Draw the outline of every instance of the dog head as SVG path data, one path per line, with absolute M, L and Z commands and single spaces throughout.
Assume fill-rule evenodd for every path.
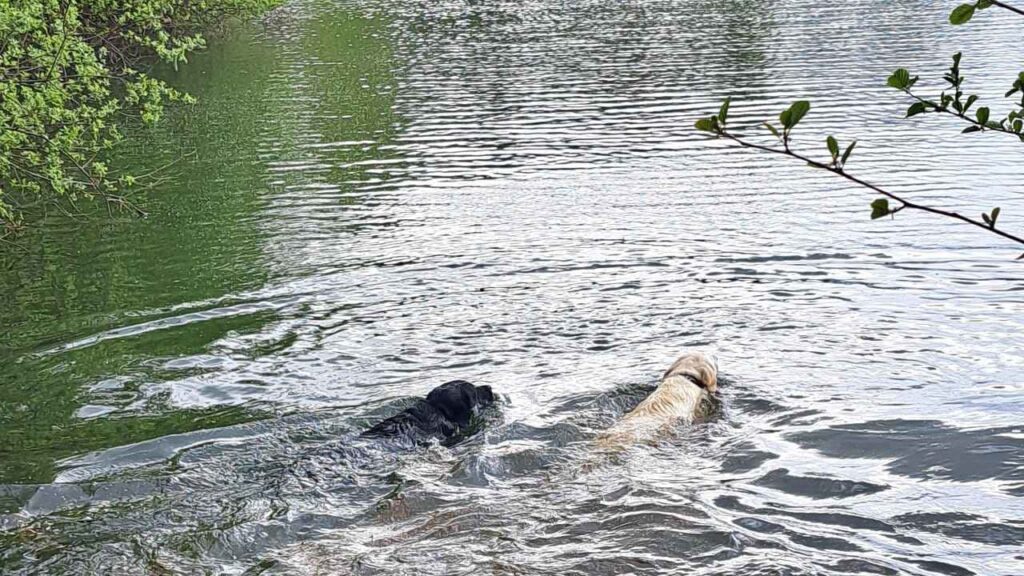
M 673 376 L 689 376 L 697 379 L 709 393 L 714 393 L 717 389 L 718 362 L 716 357 L 702 352 L 690 352 L 684 354 L 676 360 L 663 376 L 663 380 Z
M 456 380 L 444 384 L 431 391 L 426 398 L 426 402 L 438 410 L 448 419 L 461 427 L 469 424 L 473 416 L 495 402 L 495 396 L 490 386 L 475 386 L 466 381 Z

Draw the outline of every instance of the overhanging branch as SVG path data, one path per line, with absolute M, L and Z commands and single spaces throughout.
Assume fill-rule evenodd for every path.
M 990 224 L 983 221 L 968 217 L 956 212 L 944 210 L 916 203 L 846 172 L 841 165 L 824 163 L 795 152 L 787 145 L 783 149 L 762 145 L 745 140 L 729 132 L 723 128 L 716 133 L 720 136 L 729 139 L 744 147 L 789 157 L 802 161 L 814 167 L 828 171 L 860 186 L 871 190 L 900 204 L 899 206 L 889 211 L 890 215 L 905 209 L 917 210 L 958 220 L 985 230 L 1017 243 L 1024 245 L 1024 238 L 1008 232 L 997 227 L 994 221 Z M 1024 259 L 1023 255 L 1018 259 Z

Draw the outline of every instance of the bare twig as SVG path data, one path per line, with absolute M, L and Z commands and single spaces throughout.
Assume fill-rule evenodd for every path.
M 126 197 L 110 194 L 103 194 L 102 196 L 106 201 L 109 207 L 111 205 L 118 207 L 119 209 L 131 211 L 137 216 L 143 218 L 147 217 L 149 213 L 130 201 Z

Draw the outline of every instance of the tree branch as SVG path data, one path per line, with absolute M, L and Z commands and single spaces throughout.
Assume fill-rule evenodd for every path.
M 846 172 L 841 166 L 820 162 L 792 151 L 787 145 L 785 149 L 780 149 L 754 143 L 742 139 L 722 128 L 716 134 L 733 141 L 744 147 L 786 156 L 800 160 L 810 165 L 836 174 L 858 185 L 869 189 L 899 203 L 897 208 L 890 210 L 889 214 L 894 214 L 904 209 L 912 209 L 943 216 L 961 221 L 983 229 L 1020 244 L 1024 244 L 1024 238 L 1007 232 L 985 222 L 968 217 L 953 211 L 948 211 L 918 204 L 863 180 Z
M 47 72 L 44 82 L 48 82 L 51 78 L 54 70 L 62 55 L 68 39 L 67 18 L 67 13 L 70 6 L 70 2 L 63 8 L 62 15 L 62 29 L 63 35 L 61 43 Z
M 901 90 L 916 101 L 928 106 L 931 113 L 944 113 L 961 119 L 979 129 L 978 131 L 990 131 L 1003 133 L 1021 137 L 1018 133 L 1000 124 L 990 123 L 984 124 L 970 117 L 964 112 L 957 112 L 946 107 L 938 105 L 931 101 L 914 94 L 910 89 L 903 89 Z
M 994 5 L 1018 14 L 1024 16 L 1024 9 L 1017 8 L 1009 5 L 1004 2 L 996 0 L 991 0 L 991 3 Z

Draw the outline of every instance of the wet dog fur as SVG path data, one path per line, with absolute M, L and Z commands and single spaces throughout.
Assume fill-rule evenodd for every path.
M 656 389 L 636 407 L 611 428 L 598 437 L 597 444 L 601 450 L 616 452 L 638 442 L 655 440 L 673 426 L 679 423 L 690 423 L 700 416 L 706 403 L 712 400 L 717 388 L 717 360 L 712 356 L 699 352 L 690 352 L 679 357 L 662 377 Z
M 423 399 L 419 399 L 409 408 L 376 424 L 362 433 L 363 437 L 409 439 L 421 444 L 435 438 L 443 443 L 455 441 L 470 430 L 477 415 L 495 402 L 495 396 L 490 386 L 477 386 L 462 380 L 454 380 L 446 383 L 434 389 Z

